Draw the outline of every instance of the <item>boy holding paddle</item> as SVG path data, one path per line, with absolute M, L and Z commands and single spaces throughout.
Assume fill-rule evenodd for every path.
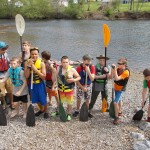
M 77 82 L 77 106 L 76 110 L 73 115 L 75 117 L 77 117 L 78 116 L 81 102 L 82 98 L 83 100 L 83 97 L 86 102 L 87 107 L 89 110 L 89 102 L 91 98 L 92 85 L 92 81 L 94 80 L 95 73 L 95 69 L 94 65 L 91 64 L 91 62 L 92 58 L 88 55 L 86 55 L 88 54 L 84 55 L 82 59 L 83 61 L 83 63 L 78 66 L 77 69 L 76 69 L 79 74 L 81 78 L 80 81 Z M 88 116 L 90 118 L 94 117 L 90 114 L 90 113 L 89 111 Z
M 144 77 L 143 84 L 142 99 L 142 107 L 144 107 L 144 101 L 145 103 L 147 93 L 149 92 L 149 95 L 150 93 L 150 68 L 146 68 L 143 72 Z M 150 95 L 149 96 L 149 104 L 148 109 L 147 122 L 150 122 Z
M 123 93 L 126 89 L 126 87 L 129 77 L 130 73 L 128 68 L 127 70 L 127 59 L 125 58 L 120 58 L 118 61 L 118 66 L 117 68 L 115 64 L 112 64 L 112 75 L 114 78 L 114 87 L 115 93 L 114 106 L 115 114 L 115 118 L 113 122 L 116 126 L 118 124 L 120 120 L 119 121 L 119 116 L 123 115 L 122 114 L 122 108 L 121 97 Z
M 47 112 L 47 103 L 46 99 L 47 97 L 46 93 L 46 89 L 44 81 L 46 76 L 46 72 L 45 65 L 39 57 L 39 49 L 36 47 L 32 47 L 34 48 L 30 48 L 30 59 L 28 59 L 25 63 L 25 75 L 27 79 L 31 82 L 32 82 L 31 79 L 33 73 L 33 89 L 29 88 L 31 96 L 32 103 L 37 103 L 40 109 L 35 115 L 37 117 L 44 113 L 44 117 L 45 119 L 49 118 L 49 114 Z M 29 85 L 31 85 L 30 83 Z

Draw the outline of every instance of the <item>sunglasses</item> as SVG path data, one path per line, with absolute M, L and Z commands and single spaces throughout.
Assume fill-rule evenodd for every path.
M 119 62 L 116 64 L 120 65 L 124 65 L 124 63 L 119 63 Z

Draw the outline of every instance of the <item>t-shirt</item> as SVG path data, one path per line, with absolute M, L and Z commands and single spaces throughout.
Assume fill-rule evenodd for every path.
M 118 77 L 121 77 L 121 79 L 124 79 L 129 77 L 129 72 L 130 71 L 126 70 Z M 115 83 L 114 85 L 114 89 L 120 91 L 122 90 L 124 86 L 118 85 Z
M 13 95 L 14 95 L 19 91 L 22 86 L 21 84 L 21 86 L 17 86 L 17 87 L 12 84 L 13 86 Z M 27 95 L 28 93 L 28 89 L 27 85 L 26 85 L 22 92 L 20 96 Z M 23 81 L 26 79 L 24 73 L 24 72 L 22 69 L 20 72 L 20 79 Z M 8 70 L 6 74 L 6 77 L 10 77 L 9 70 Z
M 143 80 L 143 88 L 148 88 L 148 84 L 146 80 Z M 149 82 L 150 82 L 150 81 L 149 80 Z

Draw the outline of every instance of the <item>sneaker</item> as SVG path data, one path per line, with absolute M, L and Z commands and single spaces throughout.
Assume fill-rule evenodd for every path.
M 35 114 L 36 117 L 40 116 L 43 112 L 41 111 L 39 111 L 36 113 Z
M 88 116 L 89 118 L 93 118 L 93 116 L 89 111 Z
M 72 120 L 71 115 L 69 113 L 67 116 L 67 120 L 69 121 Z
M 118 125 L 120 121 L 119 122 L 119 117 L 115 117 L 114 122 L 113 120 L 113 124 Z
M 44 113 L 44 118 L 47 119 L 49 118 L 49 114 L 48 113 Z
M 52 112 L 51 115 L 53 117 L 55 117 L 59 115 L 58 111 L 54 111 L 56 112 Z
M 79 115 L 79 111 L 75 111 L 73 114 L 73 117 L 77 117 Z
M 14 118 L 14 117 L 19 115 L 20 114 L 16 111 L 13 111 L 11 114 L 10 118 Z

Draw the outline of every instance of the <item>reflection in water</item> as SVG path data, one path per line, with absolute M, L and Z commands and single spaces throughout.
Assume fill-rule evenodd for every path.
M 102 32 L 102 27 L 103 23 L 107 23 L 109 25 L 111 32 L 111 39 L 110 43 L 108 47 L 107 54 L 110 59 L 109 63 L 115 63 L 119 57 L 127 57 L 129 61 L 129 65 L 131 69 L 138 71 L 142 71 L 142 69 L 149 66 L 150 46 L 150 41 L 149 43 L 150 35 L 150 27 L 149 25 L 150 21 L 110 21 L 104 22 L 106 21 L 81 20 L 77 21 L 71 20 L 55 20 L 53 21 L 26 21 L 26 28 L 23 37 L 24 40 L 29 40 L 33 46 L 38 46 L 42 52 L 44 50 L 49 50 L 52 54 L 53 58 L 60 60 L 61 56 L 67 55 L 73 60 L 77 60 L 81 59 L 84 54 L 88 53 L 94 58 L 101 53 L 105 54 L 104 53 L 103 39 Z M 14 27 L 10 28 L 0 29 L 0 36 L 0 40 L 6 41 L 10 46 L 9 54 L 12 56 L 18 55 L 20 51 L 20 45 L 19 36 L 15 28 L 15 23 L 13 20 L 0 20 L 0 25 L 10 25 Z M 94 63 L 97 61 L 94 59 Z M 1 32 L 6 32 L 2 34 Z

